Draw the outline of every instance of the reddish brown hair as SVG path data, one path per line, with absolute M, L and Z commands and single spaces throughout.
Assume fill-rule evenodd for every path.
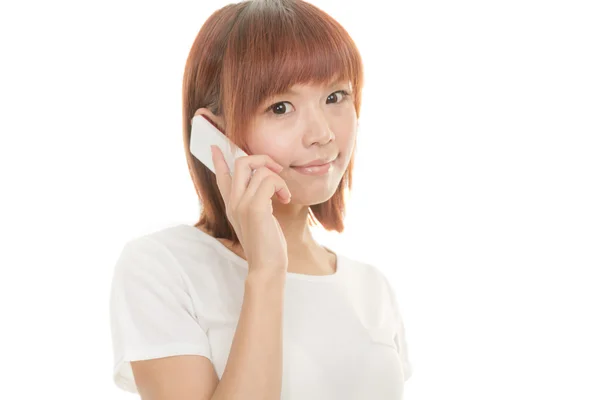
M 205 107 L 215 114 L 223 117 L 225 134 L 238 146 L 249 154 L 245 134 L 259 107 L 266 99 L 283 93 L 296 84 L 327 84 L 338 79 L 351 82 L 356 113 L 359 118 L 363 80 L 363 63 L 356 45 L 344 28 L 330 16 L 313 5 L 299 0 L 255 0 L 230 4 L 214 12 L 203 25 L 193 43 L 186 63 L 183 79 L 183 127 L 185 151 L 189 169 L 202 206 L 200 218 L 196 226 L 202 226 L 215 237 L 230 239 L 237 246 L 239 240 L 226 216 L 225 204 L 219 191 L 214 174 L 189 152 L 191 121 L 197 109 Z M 346 171 L 334 195 L 326 202 L 310 206 L 310 224 L 315 226 L 315 217 L 326 230 L 343 231 L 345 211 L 344 189 L 352 187 L 353 153 Z

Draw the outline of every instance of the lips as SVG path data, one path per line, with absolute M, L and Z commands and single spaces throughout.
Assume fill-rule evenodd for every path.
M 292 166 L 292 169 L 299 173 L 304 175 L 321 176 L 327 175 L 329 173 L 333 170 L 333 164 L 337 158 L 336 156 L 334 159 L 328 162 L 323 163 L 321 160 L 309 163 L 310 166 Z M 311 164 L 317 164 L 315 165 L 310 165 Z
M 338 157 L 336 156 L 332 158 L 330 158 L 318 159 L 302 165 L 296 165 L 290 167 L 297 168 L 303 168 L 312 167 L 323 166 L 332 162 Z

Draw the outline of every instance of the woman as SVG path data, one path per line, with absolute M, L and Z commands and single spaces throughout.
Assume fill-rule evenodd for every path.
M 127 242 L 116 264 L 111 293 L 111 322 L 115 361 L 114 380 L 120 388 L 140 394 L 143 399 L 402 399 L 404 381 L 411 375 L 402 320 L 394 293 L 385 276 L 375 267 L 340 255 L 314 241 L 309 229 L 317 221 L 328 230 L 343 231 L 344 191 L 350 189 L 363 81 L 362 61 L 356 46 L 342 26 L 324 12 L 304 1 L 248 1 L 228 5 L 209 16 L 194 42 L 186 64 L 183 82 L 183 125 L 185 149 L 190 172 L 202 204 L 201 217 L 196 225 L 176 225 Z M 189 152 L 191 121 L 197 114 L 208 119 L 249 155 L 238 159 L 232 172 L 217 147 L 213 152 L 215 175 Z

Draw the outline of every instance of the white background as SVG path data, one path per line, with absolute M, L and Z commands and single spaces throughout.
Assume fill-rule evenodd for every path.
M 600 28 L 597 1 L 312 1 L 342 23 L 355 40 L 363 56 L 366 78 L 358 143 L 355 186 L 343 235 L 316 232 L 320 240 L 346 255 L 378 265 L 398 292 L 414 374 L 405 386 L 405 399 L 600 399 Z M 191 44 L 205 19 L 228 1 L 99 2 L 4 2 L 0 8 L 0 74 L 1 258 L 0 398 L 132 399 L 113 385 L 108 298 L 113 265 L 125 241 L 179 222 L 193 224 L 198 216 L 198 202 L 184 157 L 181 127 L 181 87 L 184 64 Z

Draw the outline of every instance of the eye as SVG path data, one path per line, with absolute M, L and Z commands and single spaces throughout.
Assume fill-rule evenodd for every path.
M 287 113 L 285 112 L 288 108 L 289 107 L 285 107 L 285 103 L 290 104 L 292 103 L 285 101 L 283 102 L 279 102 L 274 104 L 267 109 L 267 111 L 271 111 L 272 110 L 275 115 L 284 115 Z
M 291 103 L 287 101 L 279 102 L 272 105 L 267 108 L 266 112 L 272 112 L 277 116 L 281 116 L 287 114 L 288 106 L 285 105 L 286 103 L 291 105 Z M 334 92 L 328 96 L 327 100 L 327 104 L 338 104 L 342 102 L 349 96 L 349 92 L 345 90 L 341 90 Z M 339 97 L 339 101 L 328 102 L 331 99 L 335 99 Z
M 339 94 L 340 94 L 340 101 L 333 103 L 335 104 L 340 103 L 345 100 L 348 96 L 349 94 L 347 91 L 343 90 L 339 90 L 329 95 L 328 99 L 332 98 L 332 95 L 334 99 L 335 98 L 338 97 L 334 95 Z

